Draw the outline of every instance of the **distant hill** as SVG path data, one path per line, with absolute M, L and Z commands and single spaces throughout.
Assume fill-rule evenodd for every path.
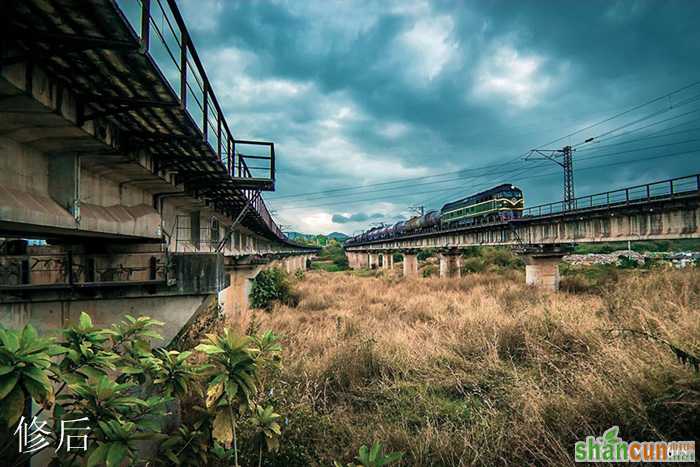
M 349 238 L 349 235 L 339 232 L 333 232 L 329 234 L 326 237 L 335 239 L 340 242 L 341 242 Z
M 294 241 L 312 243 L 316 245 L 322 246 L 326 244 L 328 240 L 332 239 L 340 243 L 346 240 L 346 239 L 350 237 L 346 234 L 339 232 L 333 232 L 327 235 L 320 234 L 318 235 L 310 234 L 306 234 L 294 231 L 285 232 L 285 233 L 289 239 Z
M 310 234 L 304 234 L 299 232 L 291 231 L 289 232 L 285 232 L 285 233 L 290 240 L 296 240 L 300 239 L 309 240 L 313 239 L 317 236 Z

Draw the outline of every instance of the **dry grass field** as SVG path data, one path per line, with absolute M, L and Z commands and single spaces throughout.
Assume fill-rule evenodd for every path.
M 404 451 L 404 465 L 571 465 L 574 441 L 619 424 L 622 439 L 696 439 L 700 433 L 700 376 L 677 358 L 678 349 L 700 355 L 700 270 L 655 272 L 629 271 L 600 291 L 548 294 L 526 287 L 520 272 L 470 274 L 462 279 L 402 278 L 390 274 L 364 278 L 351 273 L 310 272 L 294 286 L 299 298 L 298 307 L 277 306 L 270 312 L 254 310 L 232 318 L 230 325 L 243 331 L 272 329 L 283 336 L 284 367 L 277 376 L 280 388 L 273 396 L 277 410 L 287 417 L 280 454 L 268 460 L 273 465 L 329 465 L 333 459 L 349 461 L 359 446 L 379 439 L 391 450 Z M 676 347 L 636 334 L 618 332 L 624 329 L 655 336 Z

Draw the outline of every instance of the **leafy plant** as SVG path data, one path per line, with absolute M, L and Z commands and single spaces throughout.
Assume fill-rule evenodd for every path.
M 274 412 L 273 407 L 270 406 L 264 407 L 255 404 L 251 419 L 251 423 L 256 431 L 256 441 L 258 445 L 259 455 L 258 465 L 262 465 L 262 456 L 263 446 L 270 452 L 279 450 L 279 439 L 281 435 L 281 427 L 277 421 L 282 416 Z
M 208 354 L 215 368 L 215 376 L 208 382 L 207 389 L 206 407 L 215 413 L 212 434 L 216 440 L 223 442 L 227 447 L 233 443 L 236 465 L 238 465 L 237 452 L 236 421 L 233 408 L 236 407 L 241 415 L 251 404 L 251 397 L 258 391 L 255 382 L 257 367 L 254 350 L 249 347 L 251 339 L 236 334 L 225 328 L 222 336 L 208 334 L 204 342 L 194 349 Z
M 393 452 L 386 454 L 383 453 L 382 444 L 379 442 L 374 442 L 370 450 L 366 445 L 361 446 L 355 460 L 359 463 L 348 463 L 346 467 L 382 467 L 398 461 L 403 457 L 403 453 L 399 452 Z M 335 461 L 334 463 L 335 467 L 344 467 L 339 462 Z
M 208 465 L 209 461 L 209 434 L 208 427 L 204 425 L 204 421 L 198 421 L 192 427 L 186 426 L 181 426 L 164 441 L 159 445 L 159 452 L 158 463 L 164 465 Z M 212 450 L 217 458 L 223 459 L 216 454 L 217 446 L 222 449 L 218 443 Z
M 281 428 L 277 420 L 280 416 L 267 404 L 258 406 L 259 366 L 272 369 L 281 367 L 281 348 L 278 336 L 269 331 L 250 337 L 237 335 L 225 329 L 221 335 L 209 334 L 196 350 L 206 355 L 210 363 L 194 363 L 193 352 L 151 348 L 151 340 L 161 338 L 155 329 L 163 323 L 143 316 L 138 318 L 129 316 L 106 330 L 95 327 L 89 315 L 82 313 L 78 322 L 60 331 L 64 341 L 57 345 L 52 339 L 41 338 L 30 324 L 20 331 L 0 328 L 0 426 L 4 425 L 5 433 L 13 432 L 30 399 L 52 410 L 54 424 L 64 420 L 77 421 L 86 417 L 91 422 L 90 443 L 87 452 L 70 452 L 60 449 L 50 465 L 100 465 L 115 466 L 138 463 L 138 442 L 147 439 L 160 439 L 159 457 L 151 462 L 161 465 L 209 465 L 210 461 L 238 465 L 236 424 L 251 428 L 251 439 L 260 445 L 259 462 L 262 458 L 262 448 L 277 450 Z M 163 432 L 162 424 L 166 406 L 175 398 L 186 402 L 202 415 L 198 421 L 180 426 L 168 435 Z M 3 435 L 0 456 L 5 460 L 16 442 Z M 34 454 L 22 453 L 8 464 L 19 465 Z
M 148 439 L 149 435 L 137 432 L 137 426 L 132 422 L 119 422 L 115 420 L 108 421 L 98 421 L 99 431 L 103 440 L 97 441 L 97 446 L 89 451 L 87 463 L 87 467 L 91 467 L 104 464 L 108 467 L 119 467 L 125 459 L 129 459 L 131 465 L 135 463 L 137 452 L 137 442 L 144 439 Z
M 51 361 L 51 357 L 64 353 L 66 349 L 53 343 L 53 339 L 45 339 L 39 337 L 34 327 L 28 324 L 20 332 L 0 327 L 0 421 L 8 427 L 15 425 L 20 418 L 25 407 L 25 400 L 29 397 L 39 404 L 52 404 L 54 400 L 54 392 L 52 383 L 47 373 L 56 371 Z
M 280 269 L 276 268 L 261 271 L 252 282 L 250 294 L 250 303 L 253 308 L 271 309 L 273 302 L 278 301 L 285 303 L 289 301 L 291 292 L 289 282 L 286 273 Z
M 90 316 L 83 312 L 80 317 L 78 325 L 66 328 L 62 332 L 65 341 L 63 345 L 67 350 L 66 358 L 60 364 L 61 372 L 72 382 L 83 381 L 88 378 L 96 378 L 116 369 L 115 363 L 120 358 L 116 353 L 105 349 L 105 343 L 109 338 L 105 331 L 94 327 Z
M 160 386 L 164 396 L 170 396 L 185 397 L 189 393 L 191 388 L 196 388 L 195 381 L 198 377 L 207 367 L 192 365 L 188 362 L 188 358 L 193 354 L 189 351 L 180 353 L 174 350 L 168 351 L 164 349 L 156 349 L 154 354 L 158 357 L 155 359 L 156 371 L 160 375 L 153 381 L 154 385 Z

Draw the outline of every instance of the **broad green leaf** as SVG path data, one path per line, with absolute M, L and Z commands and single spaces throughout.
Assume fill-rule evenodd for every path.
M 226 352 L 221 348 L 217 346 L 213 345 L 205 344 L 200 344 L 195 347 L 195 350 L 211 355 L 214 354 L 218 354 Z
M 13 371 L 16 368 L 13 366 L 3 366 L 1 367 L 0 368 L 0 376 L 3 376 Z M 0 398 L 1 400 L 1 396 Z
M 30 378 L 23 378 L 22 384 L 29 394 L 35 401 L 39 403 L 43 403 L 47 398 L 50 394 L 51 386 L 47 386 L 34 380 Z
M 7 374 L 1 377 L 0 378 L 0 400 L 4 399 L 14 389 L 17 382 L 19 378 L 19 372 L 14 372 L 16 373 Z
M 107 454 L 110 446 L 110 444 L 101 444 L 89 455 L 86 467 L 93 467 L 105 463 Z
M 7 426 L 10 427 L 14 426 L 20 418 L 24 410 L 25 402 L 25 398 L 24 393 L 19 385 L 15 385 L 15 386 L 11 393 L 0 402 L 0 419 L 4 420 Z
M 69 352 L 69 349 L 60 345 L 54 344 L 52 344 L 47 347 L 46 353 L 50 356 L 55 356 L 63 354 Z
M 20 347 L 29 347 L 37 341 L 39 337 L 37 332 L 35 328 L 30 324 L 26 324 L 22 331 L 20 342 Z
M 36 367 L 25 367 L 22 372 L 23 376 L 31 378 L 46 388 L 48 392 L 51 388 L 51 383 L 46 373 L 38 368 Z
M 87 330 L 92 328 L 93 326 L 92 320 L 88 314 L 84 312 L 81 312 L 79 323 L 79 326 L 81 330 Z
M 120 443 L 112 443 L 107 454 L 106 463 L 106 467 L 119 467 L 127 454 L 127 445 Z
M 18 336 L 16 332 L 11 330 L 3 330 L 3 332 L 0 332 L 0 341 L 7 351 L 11 353 L 15 353 L 19 348 L 19 340 Z

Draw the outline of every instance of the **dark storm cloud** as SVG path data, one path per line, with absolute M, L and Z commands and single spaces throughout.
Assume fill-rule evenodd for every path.
M 222 103 L 242 135 L 277 141 L 279 161 L 278 193 L 266 196 L 289 223 L 303 217 L 305 210 L 285 211 L 290 206 L 304 206 L 303 198 L 275 201 L 275 197 L 410 176 L 411 169 L 424 174 L 511 160 L 533 147 L 700 78 L 700 4 L 694 1 L 581 1 L 389 2 L 208 2 L 184 1 L 183 10 L 208 69 L 214 69 L 216 94 L 228 93 Z M 655 153 L 621 154 L 618 160 L 637 161 L 633 165 L 586 169 L 614 161 L 589 159 L 581 150 L 576 179 L 577 193 L 584 194 L 626 184 L 691 173 L 700 169 L 697 157 L 675 157 L 662 161 L 638 161 Z M 532 172 L 514 173 L 532 203 L 561 197 L 561 185 L 556 166 L 534 165 Z M 394 215 L 411 203 L 426 202 L 435 195 L 399 196 L 391 191 L 382 199 L 349 207 L 370 213 L 377 202 L 393 204 Z M 328 223 L 344 217 L 329 213 L 348 210 L 349 198 L 336 196 L 306 205 L 326 204 L 314 210 L 328 212 Z M 479 183 L 495 181 L 487 179 L 466 181 L 461 194 L 459 184 L 446 185 L 463 196 Z M 697 89 L 646 110 L 656 110 L 698 93 Z M 545 178 L 531 178 L 546 171 L 555 174 Z M 222 58 L 230 50 L 237 52 L 229 59 Z M 367 224 L 368 219 L 347 221 Z M 405 189 L 403 195 L 420 190 Z
M 334 214 L 332 217 L 332 222 L 338 224 L 343 224 L 353 222 L 362 222 L 373 219 L 381 219 L 385 217 L 383 214 L 379 213 L 370 214 L 359 212 L 361 213 L 355 213 L 349 216 L 345 216 L 340 214 Z

